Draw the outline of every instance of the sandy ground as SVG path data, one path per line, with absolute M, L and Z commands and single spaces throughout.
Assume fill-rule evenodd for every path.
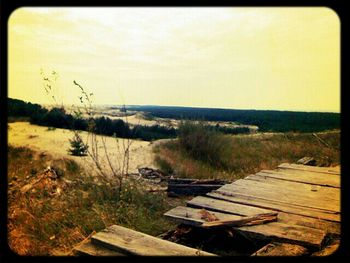
M 69 130 L 56 128 L 57 129 L 49 131 L 47 127 L 34 125 L 27 122 L 15 122 L 13 123 L 9 123 L 8 136 L 8 143 L 15 146 L 25 146 L 35 150 L 48 153 L 55 157 L 61 158 L 64 157 L 73 159 L 83 166 L 91 171 L 94 170 L 93 162 L 90 156 L 80 157 L 70 156 L 67 151 L 70 147 L 69 139 L 73 138 L 73 132 Z M 131 140 L 129 164 L 129 173 L 136 173 L 138 167 L 155 167 L 153 162 L 154 156 L 152 149 L 155 144 L 146 141 L 136 140 Z M 106 139 L 106 150 L 112 161 L 114 169 L 117 170 L 121 166 L 123 154 L 123 143 L 126 144 L 127 140 L 125 139 L 115 138 L 104 136 L 97 136 L 98 142 L 98 152 L 101 159 L 101 162 L 106 172 L 110 173 L 105 156 L 105 150 L 102 143 L 102 138 Z M 88 138 L 88 132 L 79 132 L 85 143 Z

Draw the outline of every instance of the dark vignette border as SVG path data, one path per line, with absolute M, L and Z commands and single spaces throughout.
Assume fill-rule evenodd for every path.
M 0 26 L 1 40 L 1 62 L 0 66 L 1 70 L 0 102 L 1 108 L 0 112 L 1 118 L 0 124 L 1 128 L 0 137 L 1 154 L 0 161 L 0 209 L 1 213 L 0 218 L 0 262 L 21 262 L 25 261 L 42 262 L 77 262 L 96 261 L 125 262 L 133 261 L 140 262 L 148 261 L 185 262 L 199 261 L 204 262 L 265 262 L 305 261 L 310 262 L 342 262 L 350 259 L 349 236 L 349 210 L 348 203 L 350 199 L 346 187 L 350 186 L 349 173 L 349 166 L 347 162 L 349 141 L 349 112 L 349 102 L 347 94 L 348 86 L 347 77 L 345 65 L 349 44 L 345 37 L 348 33 L 347 9 L 344 1 L 309 0 L 283 1 L 283 3 L 275 1 L 241 0 L 235 1 L 221 0 L 209 2 L 207 1 L 187 1 L 157 2 L 149 3 L 145 1 L 112 1 L 104 0 L 94 1 L 68 0 L 34 0 L 30 1 L 26 0 L 6 0 L 0 2 L 1 20 Z M 8 246 L 7 241 L 7 83 L 7 62 L 7 33 L 8 35 L 7 22 L 9 17 L 14 10 L 25 6 L 30 7 L 41 6 L 64 7 L 75 6 L 88 7 L 111 6 L 109 7 L 128 6 L 213 6 L 232 7 L 236 6 L 247 7 L 308 7 L 321 6 L 328 7 L 338 14 L 340 20 L 341 34 L 341 152 L 341 171 L 342 175 L 341 186 L 341 211 L 342 215 L 341 236 L 341 242 L 340 247 L 336 253 L 329 257 L 307 257 L 295 258 L 287 257 L 263 258 L 239 257 L 221 258 L 215 259 L 211 258 L 167 257 L 158 257 L 140 258 L 136 257 L 122 258 L 114 258 L 54 257 L 21 257 L 12 252 Z

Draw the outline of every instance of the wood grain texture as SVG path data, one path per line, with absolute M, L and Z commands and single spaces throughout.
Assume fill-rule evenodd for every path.
M 335 174 L 339 175 L 340 173 L 340 168 L 339 166 L 335 167 L 321 167 L 304 165 L 296 164 L 283 163 L 279 165 L 278 168 L 286 169 L 290 169 L 306 171 L 321 173 L 330 174 Z
M 275 170 L 277 171 L 269 170 L 263 170 L 256 174 L 260 175 L 267 176 L 282 180 L 298 182 L 315 185 L 319 185 L 324 186 L 340 188 L 340 177 L 339 175 L 329 174 L 326 175 L 318 173 L 314 173 L 302 171 L 293 171 Z
M 339 209 L 334 211 L 340 211 L 340 191 L 334 188 L 332 189 L 338 191 L 338 195 L 335 192 L 333 196 L 331 193 L 323 192 L 319 192 L 320 188 L 328 188 L 330 187 L 313 186 L 309 185 L 309 187 L 301 187 L 300 184 L 293 187 L 289 185 L 284 186 L 282 182 L 277 185 L 272 183 L 268 181 L 260 181 L 245 179 L 241 179 L 236 181 L 231 185 L 238 185 L 251 188 L 253 189 L 258 188 L 277 193 L 281 195 L 289 195 L 294 198 L 298 198 L 306 201 L 310 203 L 326 203 L 330 210 L 337 208 Z
M 125 256 L 125 255 L 119 252 L 114 251 L 103 247 L 94 245 L 91 241 L 88 241 L 74 248 L 74 254 L 78 256 Z
M 251 206 L 239 204 L 234 203 L 222 200 L 215 199 L 207 197 L 202 196 L 198 196 L 187 202 L 187 205 L 191 207 L 195 207 L 209 209 L 209 210 L 221 212 L 234 214 L 242 216 L 253 216 L 259 214 L 272 213 L 273 211 L 266 209 Z
M 315 217 L 315 214 L 319 216 L 323 216 L 329 219 L 334 219 L 330 217 L 335 215 L 323 214 L 318 214 L 314 211 L 311 211 L 300 209 L 297 207 L 283 205 L 264 201 L 250 198 L 246 198 L 243 196 L 233 196 L 227 195 L 217 192 L 212 192 L 207 194 L 207 195 L 211 197 L 228 201 L 233 202 L 237 202 L 248 205 L 252 206 L 256 206 L 264 208 L 268 208 L 271 210 L 279 212 L 278 217 L 278 221 L 284 223 L 288 224 L 292 224 L 314 228 L 316 228 L 332 234 L 340 235 L 340 224 L 337 222 L 328 221 Z M 334 218 L 336 219 L 341 220 L 338 218 Z
M 338 200 L 340 199 L 340 190 L 339 188 L 327 187 L 319 185 L 313 185 L 300 182 L 297 182 L 282 180 L 278 178 L 275 178 L 258 174 L 253 174 L 255 175 L 250 175 L 244 178 L 244 179 L 257 181 L 263 183 L 272 185 L 278 187 L 282 187 L 283 189 L 287 189 L 294 192 L 300 192 L 304 193 L 305 192 L 310 193 L 308 192 L 313 192 L 315 196 L 316 197 L 320 196 L 320 197 L 324 196 L 331 199 Z
M 292 192 L 286 190 L 280 189 L 279 191 L 275 190 L 267 189 L 264 187 L 257 185 L 257 186 L 236 184 L 231 184 L 225 185 L 217 190 L 219 191 L 227 191 L 248 196 L 260 197 L 266 200 L 272 200 L 285 203 L 290 204 L 306 207 L 314 208 L 325 211 L 340 213 L 340 205 L 336 203 L 330 202 L 322 202 L 322 200 L 318 200 L 313 198 L 309 198 L 304 196 L 297 195 Z
M 117 251 L 127 255 L 150 256 L 216 256 L 213 254 L 196 249 L 188 247 L 158 238 L 133 230 L 117 225 L 113 225 L 94 235 L 91 239 L 93 244 Z

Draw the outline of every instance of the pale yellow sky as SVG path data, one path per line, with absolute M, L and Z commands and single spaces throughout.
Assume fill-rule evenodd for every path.
M 51 103 L 44 90 L 40 72 L 41 67 L 48 75 L 54 69 L 59 75 L 55 87 L 57 100 L 66 104 L 78 103 L 79 90 L 73 84 L 74 79 L 94 94 L 94 103 L 99 104 L 174 105 L 182 106 L 254 109 L 318 111 L 340 112 L 340 22 L 335 12 L 327 8 L 203 8 L 21 8 L 12 13 L 8 24 L 9 38 L 9 81 L 8 96 L 38 103 Z

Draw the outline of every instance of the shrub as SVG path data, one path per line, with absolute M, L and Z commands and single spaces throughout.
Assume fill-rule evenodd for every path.
M 71 148 L 67 150 L 71 155 L 78 156 L 85 156 L 87 155 L 88 145 L 85 144 L 82 139 L 76 131 L 73 138 L 69 140 L 71 145 Z
M 173 174 L 174 172 L 174 171 L 170 163 L 165 159 L 158 156 L 156 156 L 155 159 L 156 164 L 158 165 L 161 171 L 167 174 Z
M 232 154 L 232 144 L 230 139 L 214 129 L 214 128 L 207 127 L 202 123 L 195 123 L 187 121 L 181 123 L 179 127 L 179 140 L 180 144 L 193 158 L 207 162 L 211 165 L 215 167 L 222 168 L 226 168 L 229 160 Z

